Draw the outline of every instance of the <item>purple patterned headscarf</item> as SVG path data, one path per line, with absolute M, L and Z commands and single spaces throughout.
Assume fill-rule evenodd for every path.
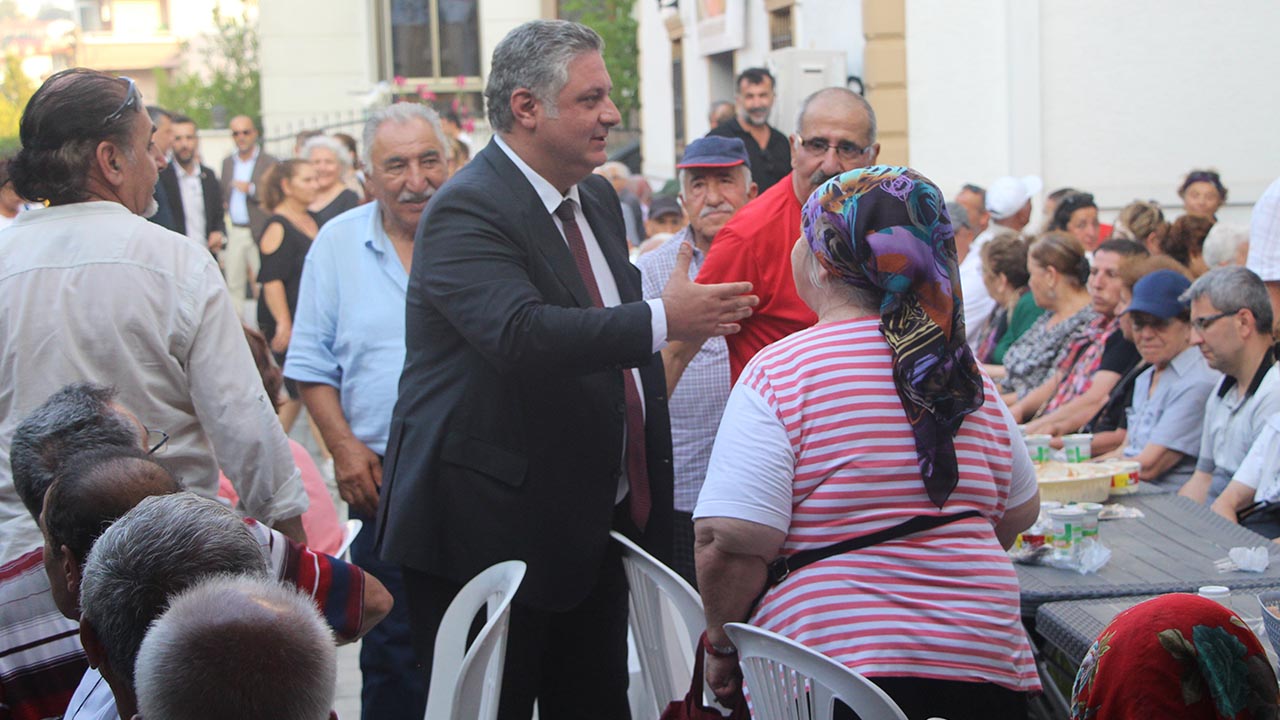
M 880 328 L 894 357 L 893 379 L 915 436 L 918 462 L 930 500 L 941 509 L 958 482 L 958 468 L 953 439 L 965 416 L 982 407 L 984 396 L 982 377 L 966 341 L 962 299 L 953 231 L 941 192 L 931 181 L 910 168 L 889 166 L 875 166 L 849 171 L 824 183 L 809 197 L 802 210 L 802 233 L 816 257 L 829 273 L 856 287 L 883 293 Z

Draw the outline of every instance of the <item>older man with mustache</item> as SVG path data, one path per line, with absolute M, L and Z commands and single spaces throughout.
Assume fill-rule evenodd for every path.
M 674 506 L 673 568 L 696 587 L 693 551 L 693 510 L 702 484 L 716 431 L 729 395 L 728 349 L 724 338 L 716 336 L 699 345 L 692 343 L 673 343 L 662 351 L 669 392 L 669 407 L 673 448 Z M 636 261 L 642 273 L 642 289 L 645 299 L 661 297 L 684 245 L 691 245 L 693 256 L 689 266 L 689 279 L 695 279 L 716 235 L 747 202 L 757 196 L 757 185 L 753 182 L 747 148 L 741 139 L 708 136 L 690 143 L 679 165 L 680 200 L 690 223 L 657 248 Z
M 303 400 L 333 455 L 335 478 L 343 498 L 366 527 L 352 545 L 352 556 L 385 584 L 396 599 L 394 612 L 364 640 L 361 653 L 363 717 L 420 719 L 425 709 L 425 682 L 415 668 L 400 566 L 382 562 L 373 550 L 375 519 L 392 408 L 397 398 L 397 383 L 405 355 L 405 302 L 416 228 L 430 198 L 447 178 L 449 149 L 436 114 L 424 106 L 402 102 L 374 113 L 365 125 L 362 145 L 369 174 L 368 186 L 375 201 L 346 212 L 325 224 L 307 253 L 292 339 L 283 373 L 299 383 Z
M 698 283 L 722 283 L 728 281 L 749 281 L 760 302 L 751 317 L 742 320 L 740 333 L 725 337 L 729 352 L 731 379 L 735 381 L 749 360 L 766 345 L 816 323 L 816 316 L 798 296 L 792 279 L 791 250 L 800 234 L 800 207 L 818 185 L 843 172 L 876 164 L 879 150 L 874 111 L 863 97 L 845 88 L 835 87 L 818 90 L 803 100 L 791 140 L 791 173 L 746 206 L 719 233 L 698 274 Z M 688 349 L 673 342 L 663 356 L 688 354 Z

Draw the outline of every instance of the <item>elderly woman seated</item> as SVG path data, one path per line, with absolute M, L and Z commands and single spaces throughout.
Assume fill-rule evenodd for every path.
M 990 380 L 980 371 L 965 341 L 951 228 L 940 192 L 929 180 L 908 168 L 877 166 L 843 174 L 818 187 L 803 208 L 803 233 L 791 255 L 798 295 L 819 317 L 816 325 L 766 347 L 750 362 L 731 394 L 695 512 L 697 573 L 707 615 L 707 678 L 716 694 L 724 698 L 739 689 L 735 652 L 722 628 L 725 622 L 747 621 L 790 637 L 856 670 L 883 688 L 911 718 L 1025 718 L 1026 694 L 1040 687 L 1021 618 L 1017 576 L 1004 550 L 1038 514 L 1039 496 L 1032 465 L 1017 430 Z M 790 574 L 769 573 L 768 564 L 783 555 Z
M 1070 720 L 1131 720 L 1135 718 L 1176 718 L 1180 720 L 1260 720 L 1280 715 L 1280 696 L 1275 673 L 1260 641 L 1238 616 L 1218 602 L 1191 594 L 1167 594 L 1133 606 L 1117 615 L 1098 637 L 1081 664 L 1072 689 Z
M 989 367 L 1003 374 L 1002 361 L 1011 344 L 1019 339 L 1044 312 L 1035 302 L 1028 285 L 1029 275 L 1027 269 L 1027 243 L 1022 237 L 1012 234 L 1003 234 L 988 241 L 981 250 L 983 283 L 989 295 L 997 304 L 977 345 L 977 359 L 983 363 L 992 363 Z
M 1127 441 L 1125 447 L 1110 456 L 1137 460 L 1141 465 L 1142 479 L 1176 490 L 1191 477 L 1199 450 L 1205 402 L 1222 376 L 1209 367 L 1199 349 L 1192 345 L 1188 303 L 1179 298 L 1192 285 L 1185 276 L 1174 270 L 1156 270 L 1136 282 L 1126 311 L 1136 346 L 1149 367 L 1136 378 L 1127 423 Z

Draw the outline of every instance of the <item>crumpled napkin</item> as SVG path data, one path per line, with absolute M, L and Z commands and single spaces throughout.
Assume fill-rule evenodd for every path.
M 1269 567 L 1269 556 L 1268 547 L 1263 546 L 1255 547 L 1234 547 L 1229 550 L 1228 557 L 1236 565 L 1238 570 L 1259 573 L 1263 572 Z

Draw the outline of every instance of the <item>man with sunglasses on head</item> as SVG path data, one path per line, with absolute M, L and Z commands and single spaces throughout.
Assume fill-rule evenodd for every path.
M 255 287 L 260 264 L 260 257 L 257 245 L 271 212 L 261 206 L 260 194 L 268 174 L 279 160 L 258 146 L 258 130 L 250 117 L 242 115 L 232 118 L 229 124 L 236 150 L 224 159 L 220 176 L 221 192 L 230 219 L 222 261 L 226 277 L 226 283 L 238 316 L 242 316 L 247 289 Z
M 747 363 L 764 346 L 816 323 L 816 316 L 799 297 L 794 286 L 790 257 L 796 238 L 800 236 L 801 206 L 815 189 L 830 178 L 853 169 L 875 165 L 879 150 L 874 111 L 862 96 L 839 86 L 816 91 L 801 103 L 791 144 L 791 173 L 743 207 L 716 236 L 697 276 L 700 285 L 748 280 L 760 301 L 753 314 L 740 322 L 741 332 L 725 337 L 728 346 L 731 378 L 734 382 Z M 692 356 L 698 350 L 674 342 L 664 354 Z
M 1226 375 L 1206 401 L 1200 451 L 1195 472 L 1178 493 L 1201 503 L 1209 502 L 1215 511 L 1234 518 L 1234 512 L 1246 505 L 1254 493 L 1233 480 L 1269 417 L 1280 411 L 1280 380 L 1271 333 L 1273 310 L 1263 281 L 1250 270 L 1235 266 L 1216 269 L 1200 277 L 1181 298 L 1190 301 L 1191 343 L 1199 346 L 1210 367 Z
M 15 187 L 22 196 L 49 201 L 50 207 L 22 216 L 0 235 L 0 352 L 0 564 L 39 546 L 40 534 L 12 486 L 9 448 L 17 423 L 65 383 L 85 381 L 116 387 L 120 401 L 171 435 L 165 450 L 166 464 L 195 493 L 216 498 L 220 468 L 235 486 L 246 512 L 299 541 L 306 542 L 300 518 L 309 503 L 289 446 L 261 383 L 215 260 L 205 246 L 142 219 L 156 210 L 153 192 L 162 158 L 153 141 L 154 126 L 133 81 L 79 68 L 56 73 L 39 88 L 26 106 L 20 125 L 22 148 L 11 166 Z

